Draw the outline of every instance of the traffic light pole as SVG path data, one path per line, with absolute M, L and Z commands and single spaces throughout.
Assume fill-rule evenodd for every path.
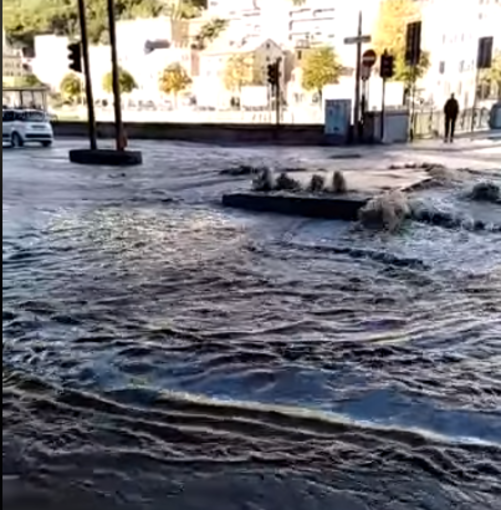
M 276 108 L 276 124 L 277 130 L 281 123 L 281 77 L 280 66 L 281 60 L 279 57 L 276 62 L 277 72 L 277 80 L 275 88 L 276 98 L 275 96 Z
M 360 102 L 362 62 L 362 44 L 361 40 L 362 36 L 362 11 L 359 11 L 357 36 L 359 40 L 357 44 L 356 57 L 355 86 L 354 111 L 354 123 L 357 142 L 361 142 L 363 136 L 360 111 Z
M 84 64 L 85 82 L 88 116 L 88 124 L 90 147 L 91 150 L 97 150 L 97 137 L 93 95 L 90 68 L 90 62 L 88 48 L 88 41 L 86 21 L 86 16 L 84 0 L 78 0 L 79 19 L 81 36 L 82 55 Z
M 108 8 L 109 32 L 111 49 L 112 71 L 112 84 L 114 100 L 115 127 L 116 149 L 117 151 L 121 151 L 125 150 L 125 139 L 123 129 L 122 115 L 120 95 L 119 69 L 117 51 L 116 32 L 115 9 L 114 0 L 107 0 Z
M 381 143 L 384 143 L 385 129 L 385 112 L 386 102 L 385 98 L 386 92 L 386 78 L 382 77 L 382 99 L 381 106 L 380 127 L 380 135 Z

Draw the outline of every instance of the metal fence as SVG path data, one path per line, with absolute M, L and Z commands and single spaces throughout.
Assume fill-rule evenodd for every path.
M 414 133 L 417 138 L 424 138 L 443 137 L 445 129 L 445 117 L 443 111 L 432 110 L 424 111 L 422 110 L 415 112 L 414 125 Z M 490 110 L 487 108 L 481 108 L 477 109 L 467 109 L 461 112 L 457 121 L 456 130 L 457 134 L 489 129 L 489 122 Z
M 262 124 L 267 125 L 276 123 L 275 113 L 270 111 L 251 112 L 247 111 L 199 111 L 187 109 L 177 109 L 169 111 L 147 111 L 131 110 L 124 108 L 122 113 L 124 122 L 186 123 L 209 123 Z M 442 137 L 444 133 L 445 121 L 443 111 L 436 109 L 420 109 L 415 112 L 414 119 L 414 134 L 416 138 L 433 138 Z M 472 109 L 468 109 L 461 112 L 455 129 L 458 134 L 488 129 L 490 112 L 489 108 L 480 108 L 475 110 L 475 116 Z M 282 111 L 281 124 L 306 124 L 322 125 L 324 121 L 324 114 L 322 109 L 318 107 L 287 109 Z M 60 120 L 84 120 L 87 115 L 85 108 L 81 107 L 70 111 L 60 111 L 56 113 Z M 96 108 L 96 116 L 98 121 L 109 122 L 113 120 L 113 111 L 109 108 Z

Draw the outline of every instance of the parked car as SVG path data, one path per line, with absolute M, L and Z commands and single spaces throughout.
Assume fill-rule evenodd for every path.
M 54 139 L 52 126 L 48 114 L 43 111 L 31 109 L 3 109 L 3 144 L 6 143 L 13 147 L 21 147 L 28 143 L 40 143 L 43 147 L 48 147 L 52 145 Z

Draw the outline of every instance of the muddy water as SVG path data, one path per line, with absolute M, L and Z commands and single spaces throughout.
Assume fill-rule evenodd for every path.
M 235 180 L 217 173 L 227 165 L 268 157 L 292 161 L 298 154 L 148 145 L 147 166 L 131 171 L 71 168 L 66 164 L 64 147 L 50 151 L 12 151 L 4 154 L 3 238 L 3 446 L 4 500 L 9 508 L 34 508 L 235 509 L 499 509 L 501 491 L 501 234 L 451 230 L 414 223 L 396 237 L 359 233 L 342 224 L 223 211 L 216 203 L 221 192 L 235 187 Z M 455 190 L 428 199 L 468 213 L 470 207 Z M 493 208 L 473 207 L 470 214 L 497 218 Z

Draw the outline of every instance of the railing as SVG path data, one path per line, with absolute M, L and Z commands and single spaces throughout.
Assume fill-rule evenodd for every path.
M 215 123 L 272 125 L 276 123 L 275 113 L 271 111 L 232 111 L 226 110 L 200 111 L 185 109 L 166 111 L 144 111 L 134 110 L 123 108 L 123 119 L 127 122 L 182 123 Z M 415 138 L 435 138 L 443 136 L 445 121 L 444 114 L 438 110 L 420 110 L 415 112 L 414 127 Z M 322 109 L 318 107 L 287 109 L 281 112 L 281 124 L 322 125 L 324 121 L 324 115 Z M 462 111 L 457 121 L 456 130 L 458 134 L 489 129 L 489 120 L 490 110 L 486 108 L 475 109 L 474 119 L 472 109 Z M 86 118 L 86 108 L 79 108 L 66 111 L 56 112 L 59 119 L 77 120 Z M 113 111 L 109 108 L 96 108 L 97 121 L 108 122 L 113 121 Z
M 422 110 L 415 113 L 414 130 L 416 138 L 434 138 L 443 136 L 445 128 L 445 116 L 442 111 L 432 110 L 424 111 Z M 478 109 L 468 109 L 461 112 L 458 118 L 456 126 L 456 131 L 458 134 L 489 129 L 489 122 L 490 110 L 486 108 L 480 108 Z

